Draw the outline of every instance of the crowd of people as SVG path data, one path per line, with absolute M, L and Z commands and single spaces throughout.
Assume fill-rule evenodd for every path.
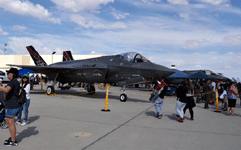
M 234 111 L 236 104 L 237 98 L 241 91 L 241 85 L 240 83 L 236 84 L 233 82 L 227 80 L 226 82 L 215 80 L 217 81 L 206 79 L 208 80 L 202 80 L 198 79 L 194 81 L 193 82 L 190 78 L 188 82 L 182 81 L 178 87 L 177 88 L 175 92 L 177 98 L 176 109 L 178 120 L 176 121 L 180 122 L 184 122 L 184 115 L 187 109 L 189 109 L 190 115 L 190 120 L 194 120 L 194 113 L 193 109 L 196 105 L 196 103 L 199 104 L 203 101 L 204 101 L 204 109 L 209 109 L 209 105 L 214 105 L 216 102 L 216 91 L 218 95 L 218 101 L 222 103 L 222 107 L 223 111 L 227 111 L 227 115 L 230 115 L 230 110 L 232 116 L 235 116 Z M 159 80 L 158 80 L 154 88 L 151 96 L 150 99 L 154 104 L 157 114 L 157 119 L 161 119 L 162 115 L 161 110 L 163 105 L 164 99 L 164 95 L 166 94 L 167 90 L 167 83 L 165 83 L 165 79 L 163 78 Z M 153 95 L 158 95 L 156 96 Z

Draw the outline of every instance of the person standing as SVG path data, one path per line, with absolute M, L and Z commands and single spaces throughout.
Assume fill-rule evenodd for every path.
M 16 123 L 22 125 L 22 126 L 26 125 L 28 117 L 28 110 L 30 103 L 30 94 L 29 96 L 30 90 L 29 76 L 28 74 L 24 74 L 22 80 L 21 84 L 20 85 L 26 92 L 26 103 L 23 104 L 21 108 L 21 110 L 18 114 L 17 116 L 17 120 Z M 22 110 L 24 113 L 24 117 L 22 122 L 21 123 Z
M 207 80 L 205 84 L 204 83 L 203 92 L 205 98 L 205 102 L 204 109 L 209 109 L 208 103 L 209 103 L 211 88 L 210 90 L 210 86 L 209 83 L 210 85 L 210 80 Z
M 216 84 L 214 80 L 212 80 L 211 85 L 212 90 L 211 93 L 211 102 L 209 103 L 214 104 L 215 100 L 216 96 L 215 98 L 216 92 Z
M 2 91 L 6 93 L 5 106 L 5 111 L 6 121 L 9 129 L 10 135 L 11 137 L 7 140 L 4 143 L 5 146 L 17 146 L 18 144 L 16 138 L 16 130 L 15 121 L 15 117 L 21 109 L 21 104 L 18 103 L 17 98 L 19 94 L 20 89 L 20 85 L 18 81 L 17 82 L 18 71 L 16 68 L 12 68 L 8 71 L 7 72 L 9 81 L 6 87 L 0 87 L 0 91 Z
M 194 89 L 191 83 L 190 81 L 188 86 L 187 84 L 187 88 L 188 92 L 186 95 L 186 99 L 187 101 L 186 106 L 185 106 L 183 111 L 185 115 L 186 109 L 189 109 L 190 115 L 190 117 L 191 115 L 190 120 L 194 120 L 194 114 L 193 107 L 197 106 L 196 105 L 194 101 L 193 95 L 194 93 Z
M 194 90 L 196 97 L 197 95 L 196 99 L 196 103 L 200 104 L 198 103 L 200 103 L 200 98 L 201 88 L 200 81 L 198 78 L 194 85 Z
M 180 122 L 184 122 L 184 119 L 183 114 L 184 114 L 183 110 L 185 107 L 187 101 L 186 100 L 186 95 L 188 92 L 187 87 L 186 89 L 186 84 L 183 80 L 180 85 L 177 89 L 176 92 L 177 96 L 176 111 L 177 112 L 179 117 L 181 118 L 176 121 Z
M 236 95 L 238 95 L 238 91 L 237 88 L 236 88 L 234 83 L 230 83 L 230 87 L 229 87 L 227 92 L 228 96 L 228 104 L 227 115 L 229 115 L 230 107 L 231 109 L 231 115 L 234 116 L 235 116 L 234 113 L 234 109 L 236 105 L 236 101 L 237 97 Z
M 157 118 L 160 119 L 161 119 L 163 115 L 162 115 L 161 111 L 163 104 L 164 100 L 164 96 L 167 90 L 166 84 L 164 80 L 166 79 L 162 78 L 161 78 L 159 82 L 158 80 L 158 83 L 155 88 L 157 91 L 161 90 L 159 95 L 155 101 L 154 105 L 157 113 Z

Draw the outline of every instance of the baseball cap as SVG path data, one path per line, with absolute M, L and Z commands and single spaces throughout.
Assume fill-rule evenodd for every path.
M 23 74 L 22 77 L 25 78 L 23 77 L 29 78 L 29 75 L 27 74 Z

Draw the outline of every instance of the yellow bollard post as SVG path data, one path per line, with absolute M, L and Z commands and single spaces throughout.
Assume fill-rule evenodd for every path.
M 213 112 L 222 112 L 220 111 L 219 111 L 219 107 L 218 94 L 218 90 L 216 88 L 216 110 Z
M 111 110 L 107 109 L 108 107 L 108 94 L 110 86 L 110 84 L 107 85 L 106 97 L 105 104 L 105 108 L 100 111 L 105 111 L 109 112 Z
M 81 91 L 82 89 L 82 82 L 81 84 Z

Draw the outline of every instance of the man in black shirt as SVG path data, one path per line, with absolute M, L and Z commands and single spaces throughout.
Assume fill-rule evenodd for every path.
M 203 89 L 203 93 L 205 97 L 205 103 L 204 108 L 207 109 L 209 108 L 208 105 L 210 97 L 211 92 L 211 88 L 209 84 L 210 84 L 210 80 L 207 80 L 205 84 L 204 85 Z
M 6 93 L 5 106 L 5 112 L 6 120 L 10 133 L 11 137 L 7 140 L 5 141 L 4 145 L 7 146 L 17 146 L 18 144 L 16 138 L 16 132 L 15 121 L 15 117 L 21 109 L 21 105 L 19 104 L 17 100 L 17 96 L 19 95 L 20 85 L 18 81 L 17 82 L 18 70 L 15 68 L 11 68 L 8 72 L 7 70 L 9 81 L 6 87 L 0 87 L 0 91 L 2 91 Z

